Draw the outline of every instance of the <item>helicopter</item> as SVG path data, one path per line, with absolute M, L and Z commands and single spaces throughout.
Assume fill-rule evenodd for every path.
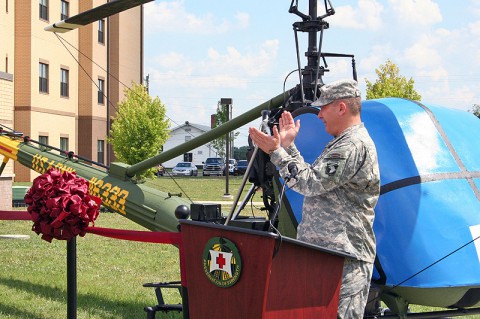
M 377 316 L 377 301 L 382 300 L 396 317 L 430 318 L 446 315 L 451 316 L 480 313 L 480 275 L 478 271 L 480 251 L 477 241 L 480 236 L 480 190 L 480 167 L 479 156 L 480 144 L 474 133 L 480 129 L 479 120 L 470 113 L 431 104 L 395 98 L 387 98 L 362 102 L 362 118 L 377 147 L 381 176 L 381 193 L 377 207 L 374 228 L 377 239 L 377 254 L 372 282 L 371 297 L 365 317 Z M 106 172 L 81 163 L 77 155 L 66 153 L 61 155 L 45 152 L 32 145 L 32 140 L 19 136 L 13 131 L 3 129 L 0 136 L 1 154 L 41 173 L 52 167 L 75 171 L 92 183 L 91 191 L 101 197 L 106 207 L 151 230 L 176 231 L 178 222 L 173 213 L 178 205 L 189 205 L 187 201 L 172 194 L 158 192 L 140 184 L 133 184 L 130 179 L 140 172 L 182 154 L 263 116 L 262 123 L 267 131 L 277 124 L 283 111 L 290 111 L 294 117 L 302 121 L 302 128 L 296 140 L 298 148 L 307 162 L 313 162 L 331 138 L 316 118 L 319 111 L 309 105 L 318 97 L 318 88 L 324 84 L 322 78 L 327 69 L 321 62 L 329 58 L 350 58 L 352 62 L 352 78 L 357 80 L 354 55 L 322 52 L 321 43 L 324 32 L 330 27 L 326 20 L 335 13 L 330 0 L 324 0 L 325 14 L 318 16 L 317 1 L 309 0 L 309 13 L 303 13 L 298 8 L 298 1 L 292 1 L 288 11 L 302 19 L 294 24 L 295 33 L 308 33 L 309 48 L 306 54 L 308 61 L 306 66 L 301 66 L 297 48 L 297 71 L 299 75 L 299 84 L 222 125 L 178 147 L 131 166 L 121 163 L 113 163 Z M 269 217 L 273 217 L 278 204 L 277 195 L 283 183 L 266 155 L 251 145 L 253 150 L 247 176 L 252 185 L 249 197 L 257 187 L 262 189 L 264 202 Z M 66 32 L 122 11 L 151 1 L 116 0 L 52 25 L 46 30 L 56 32 Z M 276 226 L 283 235 L 295 238 L 297 225 L 301 220 L 302 195 L 287 191 L 283 199 Z M 448 308 L 453 310 L 419 314 L 408 314 L 409 304 Z M 238 209 L 230 216 L 234 221 L 239 213 Z

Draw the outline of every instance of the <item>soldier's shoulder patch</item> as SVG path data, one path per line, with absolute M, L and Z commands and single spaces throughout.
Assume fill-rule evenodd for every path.
M 337 164 L 339 163 L 327 163 L 325 169 L 325 174 L 329 176 L 334 176 L 337 171 L 339 165 Z
M 328 153 L 328 158 L 340 158 L 343 156 L 339 153 L 330 153 L 329 155 Z

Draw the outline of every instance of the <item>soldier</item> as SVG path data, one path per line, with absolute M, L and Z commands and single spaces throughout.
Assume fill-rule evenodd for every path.
M 257 146 L 270 155 L 271 162 L 279 168 L 282 178 L 289 174 L 288 167 L 296 166 L 298 171 L 296 178 L 289 182 L 290 187 L 304 196 L 302 220 L 297 229 L 297 239 L 320 246 L 350 253 L 358 260 L 346 260 L 344 264 L 338 311 L 338 318 L 362 318 L 367 301 L 375 254 L 375 237 L 372 226 L 374 219 L 374 208 L 377 203 L 380 189 L 379 172 L 376 148 L 361 119 L 361 98 L 357 82 L 352 80 L 340 80 L 320 87 L 320 98 L 311 104 L 319 108 L 318 118 L 324 122 L 326 132 L 335 138 L 326 145 L 321 155 L 311 165 L 306 163 L 294 143 L 300 128 L 300 119 L 295 122 L 291 114 L 285 110 L 279 120 L 279 128 L 273 126 L 273 136 L 264 133 L 255 128 L 249 128 L 250 136 Z

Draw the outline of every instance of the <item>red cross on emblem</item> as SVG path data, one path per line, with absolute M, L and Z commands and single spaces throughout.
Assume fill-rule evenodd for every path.
M 226 263 L 226 259 L 222 256 L 224 255 L 220 253 L 216 259 L 216 262 L 219 267 L 219 268 L 223 269 L 223 267 Z

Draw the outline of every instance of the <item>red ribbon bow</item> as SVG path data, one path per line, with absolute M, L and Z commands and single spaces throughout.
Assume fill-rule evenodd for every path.
M 90 223 L 93 225 L 99 213 L 99 208 L 101 204 L 101 199 L 88 193 L 89 186 L 89 182 L 82 178 L 77 177 L 75 172 L 61 171 L 57 169 L 51 169 L 46 173 L 34 179 L 32 186 L 24 197 L 25 202 L 28 206 L 27 210 L 31 215 L 33 222 L 32 230 L 38 234 L 42 233 L 42 239 L 51 242 L 53 238 L 61 240 L 68 240 L 77 235 L 85 236 L 86 230 Z

